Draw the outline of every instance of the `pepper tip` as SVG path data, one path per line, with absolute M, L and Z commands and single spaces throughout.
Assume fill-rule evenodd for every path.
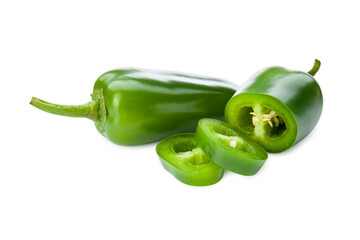
M 33 104 L 34 97 L 32 97 L 29 103 L 30 105 L 34 105 Z

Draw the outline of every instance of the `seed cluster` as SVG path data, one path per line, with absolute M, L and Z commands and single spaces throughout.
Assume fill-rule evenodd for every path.
M 267 122 L 272 128 L 274 124 L 276 128 L 277 127 L 281 124 L 284 124 L 284 122 L 283 120 L 275 111 L 271 110 L 266 114 L 262 114 L 262 115 L 260 119 L 256 116 L 255 112 L 250 112 L 251 115 L 253 115 L 252 119 L 252 123 L 255 127 L 256 122 L 258 122 L 262 121 L 263 122 Z

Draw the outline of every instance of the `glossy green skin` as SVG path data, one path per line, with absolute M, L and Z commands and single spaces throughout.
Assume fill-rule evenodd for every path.
M 203 152 L 195 141 L 193 133 L 184 133 L 182 134 L 177 134 L 164 139 L 157 144 L 156 151 L 163 167 L 177 179 L 186 184 L 194 186 L 206 186 L 214 184 L 221 180 L 224 173 L 224 169 L 209 159 L 207 155 Z
M 160 140 L 166 137 L 177 133 L 194 131 L 198 120 L 204 117 L 222 118 L 224 115 L 224 109 L 227 102 L 235 92 L 237 86 L 228 82 L 217 79 L 207 78 L 168 72 L 164 72 L 136 69 L 119 69 L 107 72 L 98 78 L 94 86 L 94 91 L 103 89 L 107 114 L 103 132 L 98 128 L 99 132 L 116 144 L 125 145 L 136 145 L 148 143 Z
M 253 107 L 257 105 L 274 110 L 282 116 L 286 125 L 286 129 L 285 133 L 277 138 L 265 137 L 262 139 L 249 134 L 255 139 L 269 152 L 281 152 L 289 148 L 307 136 L 316 125 L 321 115 L 323 104 L 323 97 L 320 87 L 312 75 L 303 72 L 290 70 L 280 67 L 271 67 L 258 72 L 249 79 L 235 94 L 228 103 L 225 110 L 225 117 L 226 121 L 242 130 L 241 121 L 243 121 L 238 114 L 240 107 L 249 106 Z
M 249 176 L 256 174 L 263 165 L 268 157 L 267 153 L 264 149 L 248 136 L 243 133 L 230 124 L 214 119 L 200 119 L 194 138 L 197 143 L 209 157 L 214 162 L 226 169 L 239 174 Z M 238 139 L 236 146 L 231 146 L 228 140 L 233 140 Z

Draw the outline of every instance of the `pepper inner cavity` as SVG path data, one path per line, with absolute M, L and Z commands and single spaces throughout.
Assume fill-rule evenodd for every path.
M 280 136 L 284 133 L 286 129 L 286 125 L 283 119 L 278 113 L 271 109 L 261 107 L 261 106 L 257 105 L 256 107 L 255 105 L 254 111 L 249 112 L 249 116 L 251 116 L 251 121 L 253 128 L 254 126 L 254 130 L 253 132 L 255 136 L 263 138 L 264 137 L 268 137 L 276 139 L 276 138 Z
M 275 111 L 271 110 L 268 113 L 264 114 L 263 113 L 259 119 L 257 115 L 255 112 L 250 112 L 250 115 L 252 115 L 252 122 L 253 126 L 256 126 L 256 123 L 259 122 L 266 122 L 272 127 L 279 127 L 280 124 L 284 124 L 284 122 L 283 120 Z
M 173 149 L 175 153 L 177 158 L 182 161 L 187 162 L 195 166 L 209 163 L 210 159 L 201 148 L 197 146 L 197 143 L 193 140 L 189 141 L 189 138 L 188 141 L 180 141 L 173 145 Z
M 221 125 L 213 125 L 211 127 L 214 132 L 219 139 L 226 144 L 240 151 L 246 152 L 250 153 L 255 151 L 252 147 L 251 145 L 250 145 L 240 137 L 238 136 L 236 132 L 231 129 Z

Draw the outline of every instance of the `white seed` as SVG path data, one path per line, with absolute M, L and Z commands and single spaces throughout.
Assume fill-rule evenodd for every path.
M 270 119 L 269 121 L 267 121 L 270 126 L 273 127 L 273 125 Z
M 272 110 L 271 110 L 270 111 L 268 114 L 274 116 L 278 114 L 274 111 Z
M 256 116 L 255 112 L 250 112 L 251 115 Z
M 256 122 L 260 121 L 259 120 L 256 116 L 253 116 L 252 119 L 252 123 L 255 127 Z
M 235 140 L 230 140 L 229 143 L 230 146 L 235 148 L 237 143 L 237 141 Z
M 275 117 L 272 119 L 275 125 L 275 127 L 278 127 L 279 125 L 279 119 L 276 117 Z
M 267 118 L 271 119 L 273 116 L 270 114 L 263 114 L 262 116 L 263 118 Z

